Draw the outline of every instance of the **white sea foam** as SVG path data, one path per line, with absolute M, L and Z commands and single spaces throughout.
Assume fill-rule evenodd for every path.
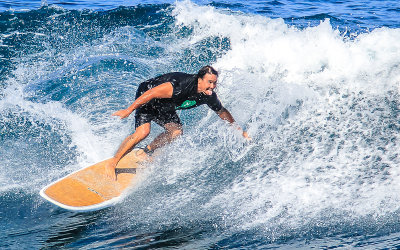
M 32 53 L 16 59 L 16 67 L 13 71 L 13 76 L 6 81 L 7 87 L 1 91 L 2 97 L 0 101 L 0 116 L 5 124 L 10 124 L 19 135 L 26 133 L 27 140 L 12 140 L 12 136 L 4 148 L 3 163 L 7 165 L 7 170 L 2 172 L 5 191 L 16 187 L 36 190 L 48 182 L 67 173 L 112 156 L 121 141 L 132 129 L 132 119 L 122 123 L 117 119 L 110 116 L 113 112 L 130 104 L 134 98 L 135 93 L 133 86 L 144 79 L 140 74 L 132 76 L 131 70 L 134 66 L 136 70 L 144 75 L 163 62 L 155 63 L 150 58 L 141 57 L 137 44 L 141 44 L 145 48 L 152 46 L 153 40 L 147 41 L 143 33 L 131 27 L 124 27 L 106 35 L 89 46 L 85 44 L 74 47 L 67 47 L 62 50 L 50 47 L 38 53 Z M 123 65 L 114 72 L 110 70 L 103 70 L 102 65 L 115 62 Z M 42 140 L 48 141 L 51 148 L 35 144 Z M 61 136 L 62 141 L 51 145 L 52 137 Z M 32 123 L 34 128 L 24 128 L 22 123 Z M 41 37 L 42 41 L 46 45 L 46 37 Z M 25 165 L 21 169 L 15 166 L 21 164 Z M 41 150 L 41 155 L 36 156 L 37 150 Z M 136 46 L 137 50 L 132 50 L 132 46 Z M 14 147 L 19 150 L 12 153 Z M 30 162 L 29 168 L 25 161 Z M 28 134 L 31 131 L 37 135 Z M 126 94 L 118 94 L 120 91 Z M 55 152 L 54 148 L 60 151 Z
M 173 12 L 178 27 L 185 26 L 193 28 L 193 34 L 178 46 L 191 46 L 211 37 L 224 37 L 229 39 L 231 49 L 218 58 L 214 65 L 221 73 L 219 91 L 220 97 L 242 126 L 246 127 L 255 139 L 255 145 L 246 151 L 237 139 L 229 139 L 231 131 L 223 129 L 218 122 L 207 126 L 207 134 L 220 133 L 215 140 L 216 145 L 195 147 L 171 163 L 172 178 L 167 181 L 183 183 L 182 178 L 189 178 L 189 171 L 197 172 L 197 168 L 209 169 L 209 159 L 219 154 L 226 154 L 230 156 L 211 166 L 231 175 L 222 165 L 227 164 L 246 170 L 201 207 L 216 214 L 226 213 L 231 223 L 240 227 L 267 227 L 273 222 L 275 226 L 282 225 L 294 228 L 325 218 L 327 223 L 335 223 L 336 215 L 345 218 L 362 218 L 367 215 L 384 216 L 396 211 L 400 202 L 398 165 L 399 137 L 396 129 L 390 129 L 388 125 L 398 126 L 396 108 L 400 78 L 400 29 L 381 28 L 351 37 L 345 36 L 333 28 L 328 19 L 315 27 L 300 29 L 285 24 L 283 20 L 216 10 L 212 7 L 200 6 L 185 1 L 177 3 Z M 193 183 L 199 187 L 191 197 L 200 196 L 208 184 L 220 188 L 218 184 L 209 180 L 206 185 Z M 199 154 L 198 150 L 205 151 L 206 160 L 194 163 L 189 155 Z M 206 136 L 199 127 L 193 133 L 183 139 L 183 145 L 194 136 Z M 204 125 L 216 116 L 208 115 L 200 122 Z
M 64 170 L 71 170 L 78 167 L 82 167 L 86 164 L 94 162 L 104 158 L 105 153 L 103 148 L 99 147 L 100 138 L 94 134 L 91 125 L 85 118 L 66 109 L 62 104 L 57 102 L 37 103 L 26 99 L 21 85 L 12 85 L 4 92 L 5 96 L 0 102 L 1 117 L 4 124 L 10 123 L 15 128 L 7 132 L 19 134 L 20 139 L 15 139 L 13 143 L 9 142 L 2 149 L 2 162 L 6 166 L 2 173 L 4 181 L 2 187 L 6 190 L 17 187 L 22 188 L 39 188 L 38 183 L 43 185 L 43 181 L 54 175 L 58 176 L 54 168 L 58 165 L 47 165 L 52 159 L 46 159 L 40 160 L 37 155 L 40 151 L 41 157 L 57 157 L 57 155 L 50 156 L 46 151 L 51 152 L 54 150 L 45 146 L 51 138 L 45 138 L 53 133 L 58 134 L 65 141 L 56 147 L 64 151 L 60 152 L 60 156 L 72 151 L 68 148 L 77 148 L 80 154 L 76 155 L 78 164 L 71 166 L 65 166 Z M 47 178 L 43 179 L 36 176 L 39 173 L 46 173 Z M 12 148 L 16 149 L 14 153 L 9 152 Z M 44 141 L 44 145 L 37 144 L 41 141 Z M 53 163 L 60 160 L 53 159 Z M 46 130 L 51 127 L 51 131 Z M 34 133 L 28 135 L 29 132 Z

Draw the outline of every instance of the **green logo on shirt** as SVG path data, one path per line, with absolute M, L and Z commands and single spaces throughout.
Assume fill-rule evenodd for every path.
M 184 109 L 189 108 L 196 105 L 196 101 L 194 100 L 188 100 L 184 101 L 179 107 L 176 108 L 179 109 Z

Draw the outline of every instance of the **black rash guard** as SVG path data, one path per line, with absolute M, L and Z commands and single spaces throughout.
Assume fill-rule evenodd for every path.
M 162 126 L 167 123 L 171 122 L 181 124 L 178 116 L 175 111 L 178 109 L 188 109 L 196 107 L 203 104 L 207 104 L 210 108 L 216 112 L 224 109 L 215 92 L 212 92 L 212 95 L 207 95 L 203 93 L 197 93 L 198 84 L 196 75 L 179 72 L 174 72 L 172 73 L 168 73 L 146 81 L 140 84 L 136 94 L 136 99 L 148 90 L 157 86 L 163 83 L 170 82 L 173 88 L 172 98 L 154 99 L 137 109 L 135 117 L 136 119 L 135 126 L 137 127 L 151 121 L 154 121 Z

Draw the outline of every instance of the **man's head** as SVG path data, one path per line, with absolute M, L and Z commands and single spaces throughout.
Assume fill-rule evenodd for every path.
M 198 87 L 198 91 L 196 92 L 200 93 L 202 92 L 207 95 L 212 95 L 213 88 L 214 89 L 215 89 L 217 81 L 218 75 L 218 73 L 213 67 L 209 66 L 203 66 L 199 71 L 197 75 Z

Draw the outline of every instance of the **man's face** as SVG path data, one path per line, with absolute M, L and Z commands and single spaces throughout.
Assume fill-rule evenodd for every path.
M 207 95 L 212 95 L 212 91 L 216 88 L 217 81 L 217 77 L 216 75 L 207 73 L 203 78 L 199 78 L 198 81 L 198 93 L 202 93 L 201 92 Z

